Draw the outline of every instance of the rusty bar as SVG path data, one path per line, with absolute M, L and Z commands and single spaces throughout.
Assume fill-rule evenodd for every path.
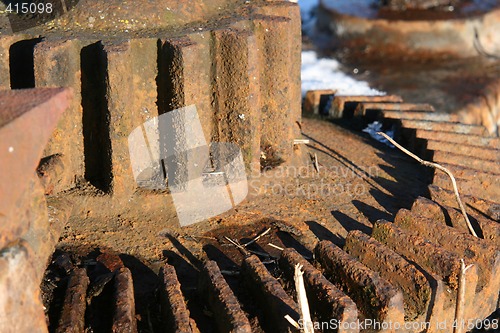
M 137 324 L 135 316 L 135 306 L 134 291 L 132 277 L 130 270 L 124 266 L 115 273 L 115 282 L 114 286 L 115 290 L 114 294 L 115 296 L 115 309 L 113 318 L 112 333 L 137 333 Z
M 480 159 L 493 161 L 500 162 L 500 150 L 491 148 L 483 147 L 472 146 L 464 144 L 458 145 L 454 143 L 442 142 L 443 141 L 428 140 L 427 145 L 427 149 L 432 150 L 447 152 L 474 157 Z
M 250 324 L 237 299 L 222 275 L 216 261 L 207 261 L 204 266 L 205 276 L 208 281 L 208 297 L 209 303 L 214 314 L 215 320 L 217 324 L 218 332 L 235 332 L 242 333 L 246 332 L 251 333 L 252 331 Z
M 408 232 L 418 234 L 422 237 L 434 243 L 439 245 L 445 250 L 456 253 L 468 263 L 474 263 L 478 265 L 480 274 L 479 279 L 480 285 L 483 287 L 487 285 L 493 277 L 494 272 L 500 269 L 500 252 L 497 247 L 485 240 L 473 236 L 468 233 L 459 231 L 455 228 L 444 225 L 436 228 L 433 220 L 419 216 L 415 216 L 412 212 L 405 209 L 400 209 L 396 215 L 394 222 L 397 226 Z
M 458 277 L 460 269 L 459 258 L 457 255 L 427 241 L 423 238 L 409 233 L 392 223 L 380 219 L 374 226 L 372 233 L 372 237 L 408 259 L 416 263 L 429 272 L 442 278 L 455 291 L 458 287 Z
M 298 138 L 301 134 L 301 130 L 298 124 L 301 120 L 302 111 L 301 104 L 302 95 L 300 70 L 301 64 L 301 47 L 302 33 L 300 24 L 301 20 L 300 10 L 298 4 L 290 1 L 270 1 L 253 9 L 258 13 L 269 16 L 271 21 L 278 22 L 282 22 L 282 18 L 287 19 L 278 25 L 281 31 L 272 31 L 276 28 L 276 23 L 270 25 L 271 31 L 261 30 L 256 31 L 260 33 L 259 40 L 269 43 L 273 43 L 272 38 L 276 44 L 286 42 L 289 44 L 285 46 L 286 50 L 268 53 L 265 58 L 261 58 L 261 63 L 272 61 L 276 64 L 283 61 L 285 56 L 289 62 L 287 77 L 285 76 L 284 81 L 280 81 L 280 86 L 276 86 L 276 82 L 267 81 L 268 86 L 264 89 L 278 89 L 279 95 L 286 95 L 290 104 L 286 120 L 289 126 L 288 139 Z M 263 77 L 269 68 L 265 68 L 261 75 Z M 272 106 L 273 99 L 267 103 Z M 269 59 L 271 57 L 275 58 L 273 60 Z M 270 126 L 277 126 L 273 124 Z
M 260 105 L 261 99 L 259 67 L 254 65 L 258 62 L 258 50 L 257 38 L 252 32 L 241 29 L 234 28 L 230 29 L 218 30 L 213 32 L 216 53 L 215 60 L 215 96 L 217 107 L 215 114 L 214 134 L 217 142 L 232 142 L 237 144 L 242 151 L 243 158 L 249 171 L 258 173 L 260 169 L 260 142 L 262 123 L 261 109 Z M 279 147 L 280 143 L 278 139 L 276 143 Z
M 500 247 L 500 224 L 497 222 L 486 217 L 473 212 L 474 211 L 469 210 L 468 213 L 469 217 L 475 220 L 479 226 L 483 234 L 484 239 L 492 241 L 498 247 Z M 445 205 L 444 204 L 443 209 L 447 218 L 453 227 L 462 232 L 468 233 L 469 231 L 462 214 L 458 209 Z
M 132 53 L 130 40 L 109 42 L 104 44 L 104 53 L 107 73 L 106 80 L 106 84 L 107 120 L 106 135 L 110 136 L 103 141 L 108 141 L 103 149 L 109 150 L 105 152 L 105 159 L 102 166 L 103 171 L 102 186 L 102 190 L 108 193 L 112 193 L 116 197 L 123 197 L 131 195 L 136 187 L 130 162 L 128 146 L 128 136 L 136 126 L 141 125 L 138 119 L 139 111 L 134 109 L 134 76 L 131 70 L 132 66 Z
M 439 163 L 443 166 L 447 168 L 452 171 L 453 175 L 457 178 L 468 180 L 479 179 L 484 182 L 486 186 L 492 185 L 498 182 L 498 175 L 492 173 L 484 172 L 478 172 L 477 170 L 461 166 L 445 163 Z M 445 174 L 441 172 L 443 175 Z
M 403 324 L 404 319 L 403 296 L 401 292 L 387 281 L 332 243 L 328 241 L 320 241 L 315 249 L 315 256 L 333 282 L 341 285 L 345 288 L 350 291 L 350 295 L 357 305 L 359 310 L 370 318 L 376 319 L 381 322 L 390 322 Z
M 63 308 L 58 326 L 55 333 L 77 333 L 84 332 L 85 328 L 86 295 L 89 284 L 89 279 L 86 272 L 86 269 L 82 268 L 76 268 L 71 274 L 66 291 Z
M 497 149 L 500 149 L 500 139 L 493 137 L 485 137 L 478 135 L 473 135 L 457 133 L 449 132 L 438 132 L 429 130 L 417 129 L 416 134 L 417 137 L 424 139 L 460 144 L 464 144 L 474 146 Z
M 293 99 L 300 96 L 294 96 L 290 88 L 300 86 L 294 72 L 294 78 L 289 75 L 293 64 L 290 54 L 294 36 L 293 32 L 296 28 L 295 22 L 284 16 L 271 17 L 263 16 L 255 20 L 255 32 L 257 39 L 257 47 L 265 51 L 258 56 L 258 68 L 260 79 L 260 85 L 262 116 L 262 134 L 260 146 L 264 150 L 273 155 L 276 160 L 286 160 L 291 156 L 293 147 L 292 142 L 294 138 L 292 134 L 293 129 L 296 125 L 294 121 L 300 121 L 300 115 L 293 115 L 290 107 L 300 107 L 300 99 L 296 101 L 299 105 L 294 105 Z M 295 83 L 291 84 L 293 79 Z
M 325 322 L 335 319 L 339 327 L 338 333 L 354 333 L 359 332 L 359 326 L 357 325 L 358 313 L 356 305 L 345 293 L 340 290 L 323 276 L 323 274 L 312 265 L 293 248 L 287 248 L 282 252 L 279 263 L 289 280 L 293 280 L 295 264 L 300 264 L 303 266 L 305 285 L 308 299 L 312 310 L 320 315 L 321 320 Z
M 263 308 L 264 316 L 267 324 L 272 327 L 275 331 L 284 332 L 288 332 L 293 331 L 291 325 L 284 317 L 288 315 L 297 322 L 300 318 L 298 306 L 289 295 L 288 296 L 280 284 L 268 271 L 262 262 L 254 254 L 244 259 L 242 269 L 243 273 L 249 288 L 251 288 L 256 299 Z
M 387 95 L 385 96 L 336 96 L 333 101 L 331 108 L 329 111 L 329 116 L 333 118 L 351 117 L 354 113 L 359 103 L 368 102 L 381 102 L 398 103 L 402 103 L 403 99 L 399 96 L 391 95 Z
M 68 87 L 72 89 L 74 93 L 74 97 L 67 110 L 61 118 L 44 152 L 45 156 L 60 154 L 64 155 L 66 160 L 66 167 L 64 171 L 68 176 L 63 178 L 61 182 L 55 187 L 56 192 L 72 187 L 75 181 L 75 176 L 83 176 L 84 172 L 84 157 L 82 111 L 81 90 L 81 83 L 80 42 L 76 40 L 59 40 L 55 41 L 45 40 L 35 45 L 34 54 L 34 66 L 35 86 L 40 88 L 45 87 Z M 67 140 L 69 135 L 74 140 Z
M 447 122 L 454 122 L 458 121 L 458 117 L 452 114 L 439 113 L 426 111 L 388 111 L 384 110 L 380 113 L 382 117 L 390 119 L 396 119 L 419 120 L 426 121 Z
M 393 286 L 398 288 L 403 292 L 405 311 L 405 317 L 411 320 L 427 313 L 432 291 L 428 281 L 424 275 L 414 266 L 398 254 L 386 246 L 360 231 L 356 230 L 348 233 L 344 250 L 372 270 L 378 272 L 380 276 L 390 282 Z
M 57 123 L 59 117 L 70 103 L 71 91 L 60 88 L 33 89 L 0 92 L 0 159 L 2 163 L 2 171 L 0 175 L 0 193 L 5 194 L 0 201 L 0 221 L 4 227 L 0 236 L 0 248 L 20 237 L 23 233 L 27 231 L 28 225 L 19 225 L 15 223 L 10 223 L 6 221 L 17 221 L 15 217 L 19 208 L 17 203 L 28 188 L 30 178 L 26 175 L 32 175 L 40 160 L 44 147 Z
M 447 165 L 446 167 L 450 169 L 454 175 L 456 180 L 459 193 L 466 193 L 473 196 L 486 199 L 492 201 L 497 201 L 500 196 L 500 179 L 499 175 L 484 172 L 480 172 L 470 169 L 472 172 L 464 171 L 468 168 Z M 442 172 L 435 172 L 433 179 L 433 184 L 447 190 L 453 191 L 453 187 L 450 178 Z M 466 176 L 471 174 L 473 172 L 475 173 L 475 177 L 468 178 L 462 178 L 461 174 Z
M 413 203 L 411 209 L 412 212 L 421 216 L 426 217 L 432 219 L 440 225 L 446 225 L 446 218 L 443 209 L 440 205 L 433 201 L 424 197 L 418 197 Z
M 364 103 L 359 103 L 354 112 L 354 116 L 372 116 L 381 115 L 384 111 L 384 117 L 389 118 L 405 118 L 406 116 L 411 117 L 414 113 L 417 117 L 421 116 L 424 117 L 428 116 L 432 116 L 433 112 L 435 111 L 433 106 L 429 104 L 398 103 L 370 102 L 362 102 Z M 385 112 L 388 112 L 386 117 Z
M 500 175 L 500 170 L 498 166 L 499 163 L 496 161 L 487 160 L 453 153 L 449 152 L 437 151 L 433 151 L 433 161 L 440 163 L 446 163 L 460 166 L 473 169 L 480 171 L 487 172 L 495 174 Z
M 334 95 L 337 91 L 328 89 L 326 90 L 315 90 L 307 91 L 303 103 L 303 108 L 305 113 L 317 115 L 321 114 L 325 114 L 325 109 L 328 105 L 329 100 L 333 100 Z
M 474 135 L 486 135 L 488 131 L 484 127 L 477 125 L 473 125 L 463 124 L 451 122 L 440 122 L 434 121 L 416 120 L 402 119 L 401 122 L 403 127 L 414 129 L 419 129 L 433 131 L 451 132 L 456 133 Z
M 500 251 L 491 242 L 477 238 L 465 232 L 461 232 L 452 227 L 446 226 L 435 228 L 433 221 L 425 218 L 419 218 L 412 215 L 409 211 L 403 209 L 398 212 L 395 219 L 395 223 L 405 229 L 419 234 L 449 251 L 453 251 L 468 264 L 473 263 L 477 268 L 477 286 L 470 284 L 467 285 L 466 297 L 470 300 L 475 298 L 475 303 L 466 305 L 468 317 L 473 318 L 479 317 L 483 318 L 487 316 L 496 309 L 500 287 Z M 472 273 L 468 273 L 468 280 Z
M 174 267 L 166 263 L 163 269 L 163 284 L 164 292 L 161 294 L 162 298 L 162 315 L 165 321 L 165 328 L 167 332 L 190 333 L 198 332 L 195 323 L 191 320 L 189 311 L 186 305 Z
M 19 35 L 5 36 L 5 35 L 0 38 L 0 89 L 11 89 L 10 78 L 10 47 L 17 42 L 23 38 L 23 37 Z
M 122 261 L 118 255 L 112 253 L 106 252 L 100 254 L 97 258 L 97 262 L 98 262 L 105 266 L 109 271 L 110 272 L 114 272 L 119 270 L 120 269 L 125 267 Z
M 212 106 L 211 68 L 210 47 L 210 34 L 206 32 L 202 32 L 195 34 L 191 34 L 187 36 L 165 40 L 160 46 L 161 49 L 159 78 L 160 80 L 158 97 L 159 101 L 159 114 L 191 105 L 195 105 L 200 119 L 206 140 L 209 141 L 212 139 L 214 124 L 214 112 Z

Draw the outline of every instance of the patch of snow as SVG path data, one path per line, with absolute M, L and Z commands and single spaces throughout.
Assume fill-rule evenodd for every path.
M 308 90 L 330 89 L 337 90 L 336 95 L 384 95 L 385 93 L 369 87 L 368 83 L 363 81 L 359 81 L 347 75 L 340 70 L 340 65 L 337 60 L 329 58 L 318 58 L 316 51 L 302 51 L 302 66 L 301 70 L 302 86 L 302 91 L 303 97 Z
M 302 95 L 304 96 L 307 91 L 311 90 L 328 89 L 337 90 L 337 95 L 385 95 L 385 92 L 370 88 L 367 82 L 357 80 L 341 71 L 339 62 L 332 58 L 318 58 L 317 53 L 313 51 L 302 51 L 302 67 L 301 71 L 302 85 Z M 308 35 L 313 35 L 316 24 L 316 9 L 320 0 L 298 0 L 301 12 L 303 32 Z

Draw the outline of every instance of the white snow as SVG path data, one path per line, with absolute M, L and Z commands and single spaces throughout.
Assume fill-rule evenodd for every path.
M 330 89 L 337 90 L 336 95 L 384 95 L 385 93 L 369 87 L 368 83 L 364 81 L 359 81 L 341 71 L 339 61 L 329 58 L 318 58 L 316 51 L 302 51 L 302 66 L 301 70 L 302 86 L 302 94 L 304 95 L 308 90 Z
M 339 62 L 332 58 L 318 58 L 316 51 L 302 51 L 302 67 L 301 71 L 302 85 L 302 95 L 304 96 L 308 90 L 327 89 L 337 90 L 337 95 L 384 95 L 385 93 L 369 87 L 368 83 L 363 81 L 359 81 L 341 71 Z M 299 0 L 298 2 L 300 7 L 302 19 L 303 31 L 307 34 L 314 34 L 314 30 L 316 18 L 315 10 L 318 4 L 318 0 Z

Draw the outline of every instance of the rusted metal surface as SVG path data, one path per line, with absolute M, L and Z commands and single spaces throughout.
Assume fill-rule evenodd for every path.
M 28 182 L 39 162 L 45 145 L 57 123 L 59 118 L 70 102 L 71 94 L 70 90 L 59 89 L 40 89 L 16 91 L 0 91 L 0 158 L 2 162 L 0 176 L 0 217 L 3 226 L 8 226 L 7 220 L 16 221 L 11 215 L 15 210 L 22 194 L 27 190 Z M 13 225 L 3 229 L 0 238 L 0 248 L 20 236 L 22 226 Z
M 380 112 L 384 118 L 395 119 L 409 119 L 429 121 L 435 121 L 454 122 L 459 120 L 455 115 L 451 114 L 440 113 L 424 111 L 390 111 L 384 110 Z
M 404 319 L 403 296 L 401 292 L 387 281 L 329 241 L 320 241 L 315 249 L 316 258 L 321 264 L 330 279 L 344 286 L 347 293 L 356 303 L 360 311 L 367 316 L 378 320 L 382 322 L 384 321 L 403 324 Z
M 252 329 L 248 320 L 244 312 L 243 312 L 237 299 L 222 275 L 216 261 L 207 261 L 204 266 L 205 274 L 208 281 L 208 299 L 216 321 L 218 330 L 220 332 L 251 333 Z
M 60 154 L 56 154 L 47 157 L 41 160 L 39 165 L 37 169 L 37 173 L 39 177 L 41 183 L 45 190 L 45 194 L 55 194 L 58 190 L 60 184 L 68 181 L 66 175 L 68 174 L 65 172 L 66 166 L 66 162 L 64 156 Z
M 397 214 L 394 221 L 395 224 L 408 232 L 416 234 L 440 246 L 448 251 L 456 253 L 468 263 L 475 263 L 479 268 L 480 288 L 486 287 L 490 282 L 493 272 L 500 269 L 500 252 L 498 248 L 489 242 L 473 236 L 466 232 L 458 231 L 454 227 L 444 226 L 436 228 L 433 220 L 420 216 L 412 214 L 412 212 L 402 208 Z
M 40 282 L 34 278 L 37 274 L 34 265 L 34 255 L 33 251 L 27 243 L 21 240 L 18 244 L 8 248 L 3 248 L 0 254 L 0 331 L 8 333 L 29 332 L 37 332 L 44 333 L 48 332 L 46 321 L 40 296 Z
M 304 99 L 303 107 L 304 113 L 313 114 L 323 114 L 328 113 L 328 104 L 332 102 L 336 91 L 334 90 L 328 89 L 326 90 L 312 90 L 307 92 Z
M 433 140 L 443 142 L 448 142 L 458 144 L 464 144 L 474 146 L 497 149 L 500 149 L 500 139 L 493 137 L 486 137 L 479 135 L 474 135 L 451 132 L 438 132 L 430 130 L 418 129 L 417 128 L 416 135 L 419 138 Z
M 194 321 L 191 320 L 189 311 L 187 308 L 174 267 L 168 264 L 165 264 L 163 270 L 163 287 L 164 289 L 162 295 L 162 313 L 165 324 L 165 329 L 168 331 L 183 333 L 194 333 L 199 332 Z
M 446 225 L 446 218 L 444 214 L 444 208 L 435 202 L 427 198 L 423 197 L 418 197 L 412 204 L 411 210 L 414 214 L 431 219 L 439 225 Z
M 111 272 L 115 272 L 119 270 L 120 269 L 125 267 L 122 261 L 119 256 L 119 255 L 113 253 L 107 252 L 105 252 L 100 254 L 97 258 L 97 262 L 98 262 L 105 266 L 108 271 Z
M 397 213 L 394 223 L 408 231 L 419 235 L 441 246 L 445 249 L 455 253 L 467 263 L 472 263 L 477 267 L 478 275 L 478 281 L 476 289 L 469 295 L 468 299 L 475 299 L 474 307 L 468 309 L 474 316 L 485 317 L 497 308 L 498 292 L 500 288 L 500 278 L 498 275 L 500 271 L 500 251 L 498 247 L 488 240 L 479 239 L 471 235 L 467 232 L 461 231 L 449 226 L 443 226 L 439 228 L 435 228 L 434 221 L 423 217 L 415 216 L 409 211 L 402 209 Z
M 2 21 L 0 27 L 1 34 L 8 34 L 12 31 L 17 32 L 31 28 L 28 32 L 32 34 L 41 33 L 63 33 L 67 31 L 76 32 L 80 34 L 92 34 L 102 33 L 115 34 L 136 33 L 143 30 L 152 31 L 163 29 L 175 29 L 191 23 L 215 20 L 221 14 L 227 15 L 241 12 L 244 8 L 242 3 L 230 0 L 203 0 L 188 4 L 182 1 L 169 0 L 165 1 L 138 1 L 133 5 L 119 0 L 103 1 L 75 0 L 67 1 L 63 11 L 60 2 L 55 2 L 53 8 L 57 15 L 51 15 L 52 19 L 38 20 L 41 15 L 19 18 L 21 15 L 10 15 L 10 27 Z
M 500 170 L 498 167 L 498 162 L 484 159 L 480 159 L 469 156 L 463 155 L 448 152 L 438 151 L 433 151 L 433 161 L 440 163 L 447 163 L 465 167 L 481 171 L 500 175 Z
M 79 333 L 84 332 L 85 326 L 85 317 L 87 289 L 89 285 L 89 279 L 86 272 L 86 269 L 82 268 L 76 268 L 71 274 L 66 291 L 66 294 L 59 324 L 56 330 L 57 333 Z
M 400 103 L 404 102 L 400 96 L 390 95 L 385 96 L 337 96 L 333 99 L 331 107 L 329 111 L 329 116 L 333 118 L 351 117 L 354 113 L 359 103 L 366 102 L 381 102 Z
M 114 289 L 115 287 L 115 309 L 113 317 L 112 332 L 115 333 L 137 333 L 137 324 L 135 316 L 135 306 L 134 291 L 132 277 L 130 270 L 125 267 L 119 269 L 115 274 Z
M 489 173 L 479 172 L 476 170 L 459 167 L 442 165 L 449 169 L 454 174 L 459 192 L 493 201 L 497 201 L 500 196 L 500 179 L 499 175 Z M 453 186 L 449 177 L 442 173 L 436 172 L 433 178 L 433 184 L 450 191 L 453 191 Z M 471 178 L 460 176 L 467 172 L 466 176 L 474 172 L 474 176 L 470 177 Z M 471 170 L 470 171 L 464 171 L 464 169 Z
M 472 135 L 487 136 L 487 131 L 484 127 L 477 125 L 470 125 L 450 122 L 446 122 L 430 121 L 420 120 L 402 119 L 401 122 L 402 126 L 406 128 L 418 129 L 434 131 L 439 131 L 457 133 Z
M 465 194 L 462 194 L 462 200 L 475 211 L 486 216 L 492 220 L 496 222 L 495 216 L 489 209 L 497 204 L 497 203 L 481 198 Z M 455 192 L 447 190 L 435 185 L 430 184 L 428 187 L 431 198 L 433 200 L 440 203 L 442 205 L 458 208 Z
M 452 143 L 444 142 L 440 141 L 428 140 L 427 145 L 428 150 L 437 150 L 472 157 L 484 160 L 494 161 L 500 164 L 500 152 L 498 149 L 473 146 L 463 144 L 459 145 Z
M 280 260 L 280 266 L 287 276 L 288 280 L 293 280 L 294 272 L 294 268 L 296 264 L 301 264 L 303 267 L 306 292 L 311 309 L 320 316 L 321 320 L 327 322 L 333 319 L 338 320 L 338 333 L 354 333 L 359 332 L 359 328 L 357 324 L 358 316 L 358 311 L 355 303 L 347 295 L 326 279 L 324 275 L 295 250 L 291 248 L 287 248 L 282 253 Z
M 477 39 L 473 38 L 475 29 L 481 32 L 481 40 L 484 47 L 488 50 L 498 50 L 498 39 L 494 32 L 498 30 L 498 19 L 500 15 L 499 2 L 495 0 L 491 1 L 430 0 L 412 1 L 398 0 L 390 1 L 402 5 L 401 9 L 409 8 L 412 10 L 392 10 L 386 7 L 379 8 L 373 5 L 374 1 L 331 1 L 321 0 L 318 9 L 318 26 L 321 31 L 326 32 L 330 39 L 339 48 L 349 48 L 351 52 L 362 57 L 371 57 L 385 62 L 402 58 L 413 57 L 417 59 L 424 57 L 438 57 L 443 56 L 463 58 L 478 56 Z M 459 2 L 464 5 L 451 7 L 444 6 L 439 10 L 421 10 L 435 4 L 453 3 Z M 473 22 L 477 22 L 477 26 L 471 27 Z M 415 5 L 424 2 L 425 6 Z
M 248 287 L 252 289 L 256 299 L 263 308 L 267 325 L 280 332 L 286 332 L 293 331 L 291 324 L 283 317 L 288 315 L 297 322 L 300 318 L 298 306 L 288 294 L 284 290 L 280 284 L 269 272 L 257 256 L 252 255 L 244 259 L 242 267 L 244 277 L 247 282 Z
M 413 320 L 422 315 L 426 315 L 431 297 L 431 287 L 425 276 L 414 266 L 398 254 L 386 246 L 365 234 L 360 231 L 351 231 L 347 236 L 344 250 L 372 270 L 380 273 L 380 276 L 390 282 L 393 286 L 398 288 L 403 292 L 405 311 L 405 318 Z
M 490 136 L 484 126 L 459 123 L 456 115 L 442 114 L 431 112 L 407 111 L 389 111 L 376 109 L 379 103 L 360 103 L 357 112 L 370 119 L 366 112 L 373 110 L 377 115 L 378 119 L 387 119 L 392 122 L 396 120 L 400 127 L 400 139 L 405 146 L 418 154 L 422 158 L 436 162 L 451 170 L 458 182 L 458 186 L 461 193 L 496 202 L 500 193 L 500 184 L 498 166 L 500 159 L 500 142 L 498 138 Z M 448 180 L 447 176 L 436 170 L 434 174 L 433 183 L 446 190 L 453 190 L 452 183 Z M 367 105 L 373 109 L 365 109 Z M 396 108 L 397 102 L 392 108 Z
M 429 104 L 398 103 L 374 102 L 362 102 L 364 103 L 359 103 L 354 112 L 354 116 L 374 116 L 378 115 L 383 112 L 385 117 L 392 118 L 390 115 L 405 115 L 408 113 L 410 115 L 416 114 L 418 118 L 418 116 L 426 117 L 431 115 L 435 111 L 433 106 Z
M 397 11 L 413 9 L 417 9 L 422 10 L 429 9 L 437 7 L 451 6 L 455 6 L 465 1 L 461 0 L 415 0 L 411 1 L 401 0 L 382 0 L 380 5 L 387 7 L 392 10 L 397 10 Z
M 459 257 L 455 254 L 427 241 L 423 238 L 406 232 L 397 226 L 382 220 L 375 223 L 372 233 L 372 237 L 379 241 L 398 253 L 415 262 L 433 274 L 441 277 L 455 291 L 458 287 L 458 278 L 460 270 Z

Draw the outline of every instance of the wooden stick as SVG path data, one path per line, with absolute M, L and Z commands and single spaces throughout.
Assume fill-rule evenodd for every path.
M 466 291 L 466 271 L 474 265 L 470 265 L 466 267 L 463 259 L 460 259 L 461 268 L 460 270 L 458 290 L 457 297 L 457 301 L 455 315 L 455 323 L 453 333 L 463 333 L 466 326 L 464 319 L 464 310 L 466 301 L 465 297 Z
M 302 270 L 303 266 L 299 263 L 295 265 L 294 279 L 295 281 L 295 287 L 297 294 L 297 299 L 300 313 L 303 324 L 303 333 L 314 333 L 307 297 L 304 282 L 303 276 L 304 272 Z
M 478 237 L 474 229 L 473 228 L 459 194 L 455 178 L 454 177 L 450 170 L 436 163 L 426 161 L 422 159 L 416 155 L 412 153 L 405 148 L 400 145 L 394 140 L 386 134 L 382 132 L 377 132 L 377 134 L 382 136 L 390 142 L 396 147 L 405 153 L 419 162 L 420 164 L 440 170 L 446 173 L 451 179 L 454 191 L 457 201 L 465 220 L 467 226 L 470 232 L 473 236 Z
M 292 318 L 291 319 L 290 315 L 285 315 L 284 318 L 293 326 L 298 329 L 300 329 L 300 327 L 298 323 Z
M 266 229 L 265 231 L 258 235 L 254 238 L 248 242 L 242 245 L 245 247 L 246 247 L 252 244 L 265 235 L 272 229 L 270 228 Z
M 249 255 L 249 253 L 239 242 L 235 241 L 230 238 L 226 236 L 223 237 L 233 245 L 237 247 L 240 251 L 241 252 L 246 256 L 247 255 Z
M 284 248 L 278 246 L 271 243 L 268 243 L 268 246 L 272 247 L 281 251 L 285 250 L 284 249 Z

